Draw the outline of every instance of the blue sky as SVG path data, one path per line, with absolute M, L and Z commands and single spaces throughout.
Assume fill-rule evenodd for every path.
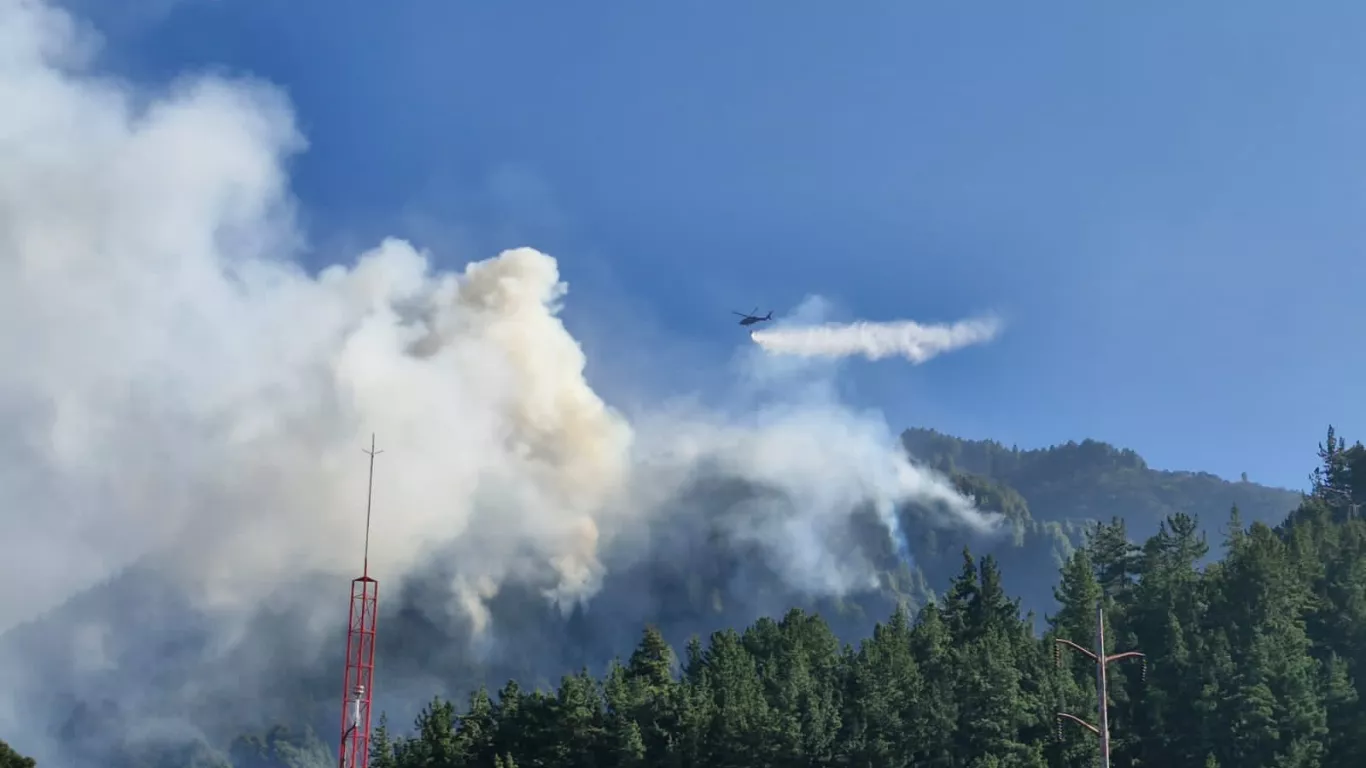
M 1135 448 L 1157 467 L 1199 469 L 1301 487 L 1328 422 L 1352 439 L 1366 436 L 1362 398 L 1366 217 L 1366 5 L 1358 3 L 1209 2 L 1196 4 L 830 2 L 407 2 L 216 0 L 70 1 L 108 37 L 102 65 L 143 82 L 163 82 L 188 69 L 210 68 L 266 78 L 287 90 L 311 145 L 292 170 L 318 264 L 348 255 L 388 234 L 412 237 L 452 265 L 524 243 L 555 254 L 571 287 L 570 316 L 605 379 L 621 379 L 643 343 L 668 350 L 677 370 L 655 365 L 640 378 L 683 388 L 723 385 L 726 359 L 744 338 L 729 310 L 791 308 L 811 292 L 829 297 L 849 318 L 950 320 L 985 310 L 1000 311 L 1011 323 L 999 341 L 914 367 L 894 361 L 850 366 L 848 389 L 859 404 L 882 409 L 894 427 L 914 424 L 1031 447 L 1090 436 Z

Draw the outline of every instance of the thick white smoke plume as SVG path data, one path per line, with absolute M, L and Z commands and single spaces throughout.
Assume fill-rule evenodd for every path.
M 789 503 L 757 511 L 741 532 L 766 546 L 774 561 L 812 590 L 841 590 L 862 576 L 831 560 L 819 534 L 864 500 L 881 506 L 926 499 L 972 525 L 984 519 L 942 479 L 905 462 L 883 424 L 838 407 L 779 409 L 739 424 L 709 416 L 655 417 L 641 430 L 605 404 L 586 382 L 584 354 L 556 315 L 566 291 L 555 258 L 525 247 L 448 272 L 406 241 L 388 240 L 353 261 L 311 275 L 295 261 L 302 252 L 283 161 L 304 146 L 283 96 L 263 84 L 208 77 L 186 78 L 164 93 L 146 93 L 88 71 L 91 42 L 65 13 L 33 0 L 0 0 L 0 303 L 7 317 L 0 331 L 0 460 L 0 580 L 26 585 L 0 601 L 0 630 L 32 616 L 134 561 L 155 564 L 212 609 L 255 606 L 282 582 L 309 572 L 355 576 L 361 548 L 366 446 L 373 430 L 380 439 L 371 569 L 390 583 L 438 555 L 446 558 L 462 608 L 479 621 L 487 598 L 511 579 L 566 600 L 593 594 L 614 541 L 628 541 L 664 512 L 669 495 L 705 464 L 782 489 Z
M 752 332 L 751 339 L 768 352 L 806 357 L 839 358 L 861 356 L 871 360 L 898 356 L 917 364 L 925 362 L 943 353 L 992 340 L 1000 333 L 1001 325 L 999 319 L 989 317 L 964 320 L 949 324 L 924 325 L 912 321 L 833 323 L 811 326 L 782 327 Z

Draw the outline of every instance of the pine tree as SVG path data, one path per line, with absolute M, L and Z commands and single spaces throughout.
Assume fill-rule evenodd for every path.
M 852 705 L 845 712 L 844 720 L 850 734 L 857 736 L 857 746 L 849 752 L 848 759 L 859 765 L 867 764 L 897 768 L 913 765 L 913 754 L 920 740 L 929 735 L 916 717 L 919 702 L 923 700 L 924 684 L 914 658 L 909 622 L 903 610 L 898 609 L 889 622 L 875 626 L 872 638 L 863 644 L 853 662 L 847 695 Z
M 732 630 L 713 634 L 705 656 L 706 678 L 712 693 L 715 712 L 704 764 L 725 768 L 745 768 L 762 763 L 769 751 L 769 743 L 765 737 L 770 727 L 771 714 L 754 658 L 744 647 L 739 635 Z
M 606 726 L 602 699 L 595 681 L 589 675 L 585 669 L 578 674 L 566 677 L 562 680 L 557 696 L 554 717 L 556 725 L 556 753 L 560 755 L 561 764 L 573 761 L 583 764 L 610 751 L 610 742 Z
M 22 756 L 5 742 L 0 739 L 0 768 L 36 768 L 36 762 L 34 759 Z
M 1329 658 L 1324 674 L 1324 699 L 1327 712 L 1327 738 L 1325 763 L 1331 765 L 1357 765 L 1366 761 L 1366 714 L 1360 706 L 1360 696 L 1348 672 L 1348 665 L 1335 655 Z
M 979 569 L 969 549 L 965 547 L 962 552 L 963 563 L 959 576 L 953 581 L 942 602 L 942 612 L 944 621 L 955 644 L 960 645 L 974 639 L 973 614 L 979 593 Z
M 370 765 L 374 768 L 399 768 L 398 759 L 398 749 L 389 733 L 387 714 L 381 713 L 378 725 L 371 738 L 370 757 Z
M 415 723 L 416 735 L 405 742 L 402 751 L 402 765 L 428 765 L 433 766 L 458 765 L 463 756 L 455 735 L 456 716 L 454 704 L 435 696 L 418 716 Z
M 1001 572 L 994 557 L 987 555 L 981 559 L 978 569 L 979 576 L 977 599 L 968 607 L 969 621 L 973 634 L 980 636 L 993 631 L 1005 631 L 1019 623 L 1019 602 L 1008 597 L 1003 586 Z
M 1324 443 L 1319 444 L 1318 451 L 1320 465 L 1315 468 L 1311 476 L 1312 495 L 1326 503 L 1333 512 L 1336 520 L 1345 519 L 1349 505 L 1353 502 L 1350 474 L 1349 456 L 1344 440 L 1336 435 L 1334 427 L 1330 425 L 1327 430 L 1327 435 Z
M 1087 547 L 1096 573 L 1096 579 L 1102 591 L 1110 601 L 1121 600 L 1133 585 L 1135 577 L 1139 571 L 1140 549 L 1129 540 L 1125 521 L 1121 518 L 1114 518 L 1109 524 L 1097 523 Z
M 456 733 L 455 740 L 457 753 L 466 761 L 477 762 L 486 760 L 495 753 L 496 724 L 494 718 L 494 707 L 486 688 L 481 686 L 469 695 L 469 704 L 464 714 L 458 716 L 455 723 Z
M 1052 633 L 1044 639 L 1054 645 L 1052 651 L 1060 677 L 1054 688 L 1057 704 L 1062 710 L 1086 719 L 1095 719 L 1090 715 L 1096 707 L 1095 663 L 1083 655 L 1064 648 L 1052 640 L 1056 638 L 1070 641 L 1084 648 L 1093 647 L 1096 634 L 1096 603 L 1102 596 L 1087 549 L 1077 549 L 1062 567 L 1060 584 L 1053 590 L 1060 607 L 1057 614 L 1048 618 Z M 1098 753 L 1097 743 L 1089 733 L 1078 733 L 1073 727 L 1063 729 L 1064 739 L 1057 751 L 1062 764 L 1079 768 L 1093 763 Z
M 662 690 L 673 682 L 673 673 L 674 655 L 658 628 L 652 625 L 645 629 L 641 640 L 629 661 L 627 668 L 628 677 L 640 681 L 647 689 Z
M 913 732 L 920 734 L 918 741 L 914 743 L 913 765 L 937 768 L 955 765 L 954 753 L 957 723 L 959 719 L 957 692 L 958 678 L 958 655 L 953 644 L 953 639 L 938 607 L 932 604 L 922 609 L 911 632 L 910 643 L 914 658 L 923 680 L 923 697 L 915 712 Z
M 632 720 L 625 718 L 616 718 L 611 730 L 612 748 L 610 754 L 611 763 L 623 768 L 639 768 L 646 765 L 646 748 L 638 725 Z

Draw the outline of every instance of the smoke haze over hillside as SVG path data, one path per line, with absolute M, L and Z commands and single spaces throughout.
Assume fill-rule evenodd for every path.
M 258 610 L 315 576 L 352 577 L 361 551 L 365 447 L 373 430 L 381 442 L 371 567 L 381 581 L 396 585 L 412 574 L 442 573 L 451 603 L 443 608 L 481 631 L 492 621 L 488 603 L 511 584 L 568 607 L 600 590 L 605 574 L 645 556 L 651 536 L 692 525 L 686 497 L 704 479 L 739 480 L 767 490 L 726 519 L 727 536 L 751 544 L 794 589 L 832 595 L 868 583 L 872 571 L 834 548 L 856 507 L 872 506 L 894 530 L 893 506 L 917 501 L 942 511 L 945 524 L 984 529 L 992 523 L 940 477 L 907 461 L 879 416 L 852 412 L 833 400 L 770 401 L 745 416 L 661 408 L 633 423 L 601 400 L 585 379 L 585 355 L 556 315 L 568 292 L 556 258 L 522 247 L 449 271 L 412 243 L 388 239 L 349 263 L 309 274 L 296 261 L 303 249 L 283 162 L 305 147 L 282 93 L 263 83 L 194 75 L 152 94 L 89 70 L 95 38 L 65 14 L 41 2 L 0 0 L 0 163 L 0 299 L 8 314 L 0 339 L 0 408 L 8 427 L 0 436 L 0 525 L 7 545 L 0 578 L 27 586 L 0 604 L 0 630 L 24 623 L 135 562 L 214 618 L 210 634 L 223 653 Z M 334 589 L 289 603 L 307 633 L 336 633 L 345 599 Z M 80 657 L 99 668 L 108 627 L 92 618 Z M 22 703 L 0 696 L 0 728 L 21 733 Z M 18 678 L 32 659 L 0 659 L 0 692 Z

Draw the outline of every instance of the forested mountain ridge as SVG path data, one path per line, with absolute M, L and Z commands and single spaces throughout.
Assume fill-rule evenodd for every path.
M 1009 477 L 1027 489 L 1052 483 L 1061 475 L 1086 488 L 1106 485 L 1082 471 L 1045 473 L 1043 468 L 1068 464 L 1040 462 L 1032 465 L 1042 481 L 1017 468 L 1012 476 L 998 464 L 984 466 L 957 459 L 952 467 L 959 487 L 978 497 L 984 507 L 1005 513 L 1013 522 L 1015 535 L 974 542 L 975 557 L 964 561 L 963 540 L 933 526 L 915 524 L 921 512 L 911 507 L 902 511 L 911 559 L 908 563 L 896 554 L 894 543 L 868 535 L 864 542 L 878 551 L 865 553 L 882 569 L 881 588 L 834 601 L 805 599 L 763 579 L 763 572 L 751 569 L 743 582 L 750 588 L 770 591 L 765 602 L 735 591 L 730 575 L 736 567 L 748 567 L 746 550 L 719 543 L 702 561 L 690 560 L 686 568 L 648 561 L 609 584 L 594 602 L 565 619 L 550 611 L 531 611 L 535 597 L 502 596 L 491 605 L 499 621 L 517 622 L 516 664 L 489 667 L 452 653 L 449 647 L 458 628 L 433 626 L 410 607 L 425 598 L 420 594 L 391 598 L 389 612 L 381 621 L 379 657 L 388 694 L 379 705 L 397 716 L 396 722 L 409 722 L 421 703 L 413 680 L 422 680 L 426 695 L 438 694 L 424 713 L 418 741 L 404 741 L 397 753 L 377 755 L 376 768 L 387 765 L 412 766 L 560 765 L 605 768 L 617 765 L 730 765 L 752 767 L 767 765 L 942 765 L 947 766 L 1038 765 L 1038 755 L 1064 760 L 1047 764 L 1080 765 L 1084 763 L 1050 752 L 1052 698 L 1069 697 L 1070 706 L 1085 708 L 1085 675 L 1077 672 L 1072 689 L 1046 676 L 1049 656 L 1032 637 L 1041 628 L 1019 617 L 1019 606 L 1034 607 L 1036 615 L 1083 626 L 1091 613 L 1082 610 L 1073 592 L 1088 589 L 1082 570 L 1093 573 L 1091 580 L 1106 585 L 1114 600 L 1116 643 L 1139 641 L 1151 653 L 1150 644 L 1177 642 L 1166 635 L 1126 624 L 1125 611 L 1145 612 L 1154 621 L 1162 616 L 1156 605 L 1170 594 L 1156 591 L 1160 582 L 1152 572 L 1161 558 L 1197 564 L 1206 557 L 1199 530 L 1208 527 L 1223 530 L 1230 521 L 1228 511 L 1241 496 L 1227 496 L 1214 519 L 1188 514 L 1181 499 L 1174 499 L 1175 510 L 1153 525 L 1154 534 L 1140 551 L 1127 544 L 1137 526 L 1107 520 L 1100 528 L 1077 519 L 1059 519 L 1033 511 L 1034 500 L 1005 480 Z M 240 738 L 226 750 L 228 739 L 210 738 L 216 749 L 199 740 L 173 749 L 118 748 L 116 760 L 91 730 L 91 719 L 71 716 L 66 723 L 79 722 L 86 755 L 109 754 L 106 765 L 118 768 L 230 764 L 237 768 L 300 768 L 333 764 L 335 758 L 314 733 L 329 734 L 336 717 L 332 679 L 335 671 L 328 655 L 319 668 L 296 669 L 271 685 L 275 695 L 288 694 L 288 700 L 262 702 L 262 709 L 299 712 L 288 728 L 259 726 L 258 737 Z M 1313 531 L 1326 542 L 1360 534 L 1349 514 L 1362 495 L 1350 478 L 1366 478 L 1366 469 L 1351 472 L 1363 451 L 1339 446 L 1331 436 L 1328 444 L 1339 447 L 1323 456 L 1314 496 L 1306 500 L 1297 494 L 1214 479 L 1210 492 L 1247 485 L 1253 493 L 1268 493 L 1266 504 L 1274 504 L 1278 493 L 1292 498 L 1278 518 L 1298 505 L 1293 530 Z M 641 624 L 653 620 L 660 628 L 647 633 L 643 658 L 667 659 L 671 653 L 660 649 L 673 640 L 681 648 L 689 634 L 711 636 L 710 642 L 690 647 L 682 681 L 655 676 L 649 684 L 640 681 L 640 663 L 609 671 L 605 680 L 584 672 L 559 683 L 554 694 L 526 694 L 519 692 L 549 684 L 561 674 L 584 665 L 597 671 L 613 653 L 626 655 L 632 640 L 621 641 L 625 632 L 638 638 Z M 1209 610 L 1229 598 L 1183 592 L 1172 599 L 1196 600 L 1195 614 L 1175 616 L 1165 633 L 1175 632 L 1182 658 L 1225 664 L 1223 658 L 1199 656 L 1219 648 L 1238 650 L 1233 639 L 1211 640 L 1200 633 L 1219 627 Z M 1334 607 L 1356 598 L 1343 584 L 1353 583 L 1343 544 L 1314 543 L 1311 549 L 1296 543 L 1295 564 L 1284 568 L 1308 574 L 1316 567 L 1305 552 L 1324 557 L 1321 568 L 1332 577 Z M 1324 670 L 1352 682 L 1360 659 L 1346 655 L 1356 634 L 1366 636 L 1359 623 L 1354 628 L 1330 621 L 1325 608 L 1314 615 L 1335 633 L 1338 662 L 1330 662 L 1327 656 L 1313 656 Z M 1023 709 L 988 743 L 972 745 L 962 723 L 991 721 L 988 713 L 1013 706 L 1006 701 L 1018 701 Z M 511 676 L 521 682 L 499 696 L 474 695 L 467 713 L 440 697 L 464 698 L 463 691 L 477 690 L 481 681 L 493 686 Z M 947 698 L 967 702 L 986 695 L 980 705 L 988 710 L 959 709 L 927 714 L 919 709 L 926 698 Z M 1209 573 L 1220 574 L 1223 564 L 1203 573 L 1192 565 L 1188 573 L 1180 568 L 1160 571 L 1161 579 L 1212 585 Z M 1009 690 L 991 688 L 991 675 L 965 672 L 970 656 L 1015 682 Z M 907 751 L 906 733 L 922 734 L 940 749 L 937 756 Z M 651 615 L 624 613 L 613 607 L 630 594 L 654 609 Z M 763 607 L 779 600 L 804 609 L 780 622 L 762 619 L 754 625 L 756 615 L 781 615 L 784 609 Z M 1209 754 L 1222 761 L 1225 756 L 1211 745 L 1198 762 L 1148 762 L 1144 765 L 1204 765 Z M 940 594 L 938 606 L 909 621 L 929 596 L 932 588 Z M 1258 763 L 1227 763 L 1223 765 L 1339 765 L 1331 762 Z M 1068 754 L 1085 755 L 1086 744 L 1078 738 L 1068 742 Z M 1052 598 L 1059 579 L 1059 565 L 1063 566 L 1059 609 Z M 857 651 L 840 650 L 842 643 L 858 643 L 872 633 Z M 1084 631 L 1078 630 L 1067 636 L 1080 642 L 1090 642 Z M 401 686 L 408 699 L 395 702 L 392 691 Z M 1119 599 L 1136 600 L 1141 594 L 1147 602 L 1126 607 Z M 1132 716 L 1117 705 L 1117 725 Z M 594 755 L 593 762 L 574 762 L 573 754 Z M 1276 541 L 1291 541 L 1289 529 L 1276 533 Z M 477 733 L 495 734 L 478 743 L 468 742 Z M 457 732 L 442 724 L 447 721 L 469 726 Z M 1090 464 L 1092 474 L 1103 474 L 1104 462 Z M 421 763 L 413 750 L 434 750 Z M 792 668 L 795 679 L 780 676 L 779 668 Z M 632 626 L 610 624 L 607 617 L 613 615 Z M 819 689 L 805 688 L 814 678 L 824 681 Z M 901 619 L 885 623 L 901 604 Z M 996 474 L 964 472 L 968 469 L 994 469 Z M 920 650 L 906 656 L 903 641 Z M 1281 695 L 1278 682 L 1270 688 L 1272 698 Z M 24 734 L 15 734 L 11 740 L 22 747 Z M 1192 674 L 1203 674 L 1201 667 L 1191 660 Z M 645 751 L 637 750 L 633 726 Z M 965 743 L 946 742 L 944 732 Z M 543 751 L 526 751 L 544 740 Z M 40 679 L 47 683 L 62 677 L 43 675 Z M 1159 720 L 1171 714 L 1144 713 Z M 439 737 L 440 745 L 418 743 Z M 1182 690 L 1175 698 L 1188 698 L 1192 692 Z M 1242 541 L 1251 536 L 1262 528 L 1255 525 Z M 892 697 L 864 701 L 859 697 Z M 1116 697 L 1129 695 L 1118 687 Z M 1344 688 L 1334 695 L 1349 696 Z M 616 743 L 624 753 L 612 752 Z M 1340 706 L 1333 717 L 1343 717 Z M 1313 589 L 1328 590 L 1316 582 Z M 1001 659 L 1013 660 L 1001 668 Z
M 1063 523 L 1124 518 L 1132 534 L 1142 537 L 1153 535 L 1161 522 L 1176 511 L 1197 516 L 1209 523 L 1219 523 L 1230 506 L 1237 505 L 1247 521 L 1277 524 L 1300 503 L 1301 492 L 1256 484 L 1245 480 L 1229 481 L 1205 472 L 1153 470 L 1137 452 L 1090 439 L 1046 448 L 1022 450 L 989 440 L 965 440 L 929 429 L 913 428 L 903 431 L 900 441 L 911 456 L 949 475 L 968 474 L 983 477 L 1016 491 L 1027 505 L 1028 513 L 1034 520 Z
M 1302 500 L 1302 493 L 1244 481 L 1230 482 L 1205 472 L 1153 470 L 1137 452 L 1090 439 L 1044 448 L 1022 450 L 989 440 L 966 440 L 921 427 L 904 430 L 900 441 L 910 457 L 952 477 L 959 490 L 975 498 L 981 508 L 1003 514 L 1010 520 L 1011 535 L 1004 540 L 978 542 L 974 548 L 993 555 L 1024 607 L 1043 614 L 1054 607 L 1052 591 L 1056 571 L 1086 539 L 1097 523 L 1121 522 L 1127 536 L 1140 540 L 1156 534 L 1161 523 L 1175 513 L 1201 520 L 1199 532 L 1217 541 L 1229 509 L 1237 505 L 1244 520 L 1279 524 Z M 940 588 L 956 571 L 961 540 L 945 541 L 937 530 L 918 525 L 912 510 L 904 526 L 911 533 L 910 549 L 927 584 Z M 916 605 L 925 595 L 914 595 Z

